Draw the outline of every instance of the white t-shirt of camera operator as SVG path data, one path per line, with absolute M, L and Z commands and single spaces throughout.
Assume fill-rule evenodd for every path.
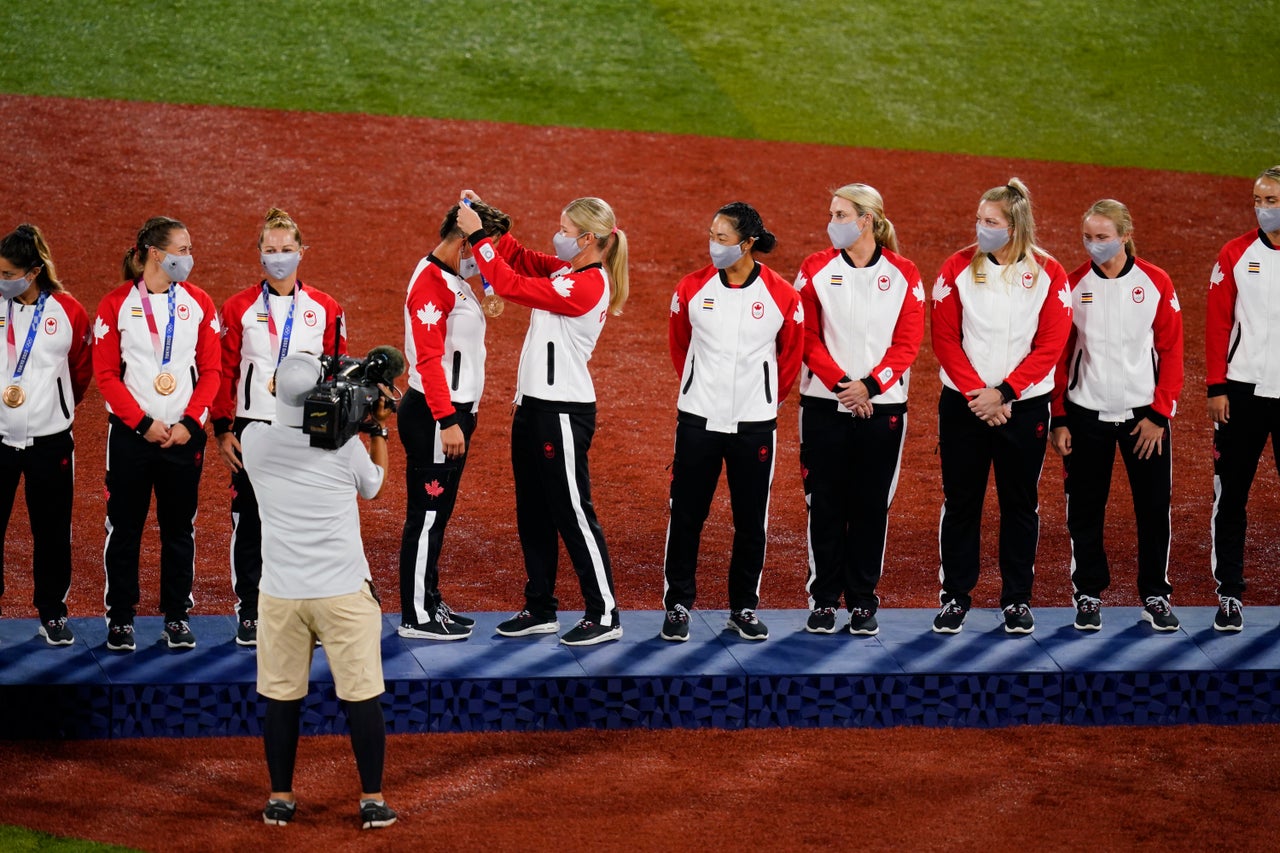
M 262 526 L 262 575 L 259 590 L 273 597 L 288 599 L 326 598 L 356 592 L 371 576 L 362 543 L 357 495 L 370 499 L 379 492 L 386 472 L 373 463 L 363 442 L 354 437 L 336 451 L 310 447 L 310 437 L 299 428 L 275 424 L 253 423 L 247 426 L 241 438 L 243 461 L 256 493 Z

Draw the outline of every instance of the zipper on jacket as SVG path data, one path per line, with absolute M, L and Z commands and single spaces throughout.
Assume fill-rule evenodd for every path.
M 462 355 L 460 350 L 455 350 L 452 361 L 451 390 L 456 391 L 459 389 L 461 366 L 461 361 Z
M 764 391 L 766 402 L 771 403 L 773 402 L 771 389 L 769 365 L 767 361 L 762 364 L 764 375 Z
M 547 347 L 547 365 L 546 382 L 549 387 L 554 385 L 555 377 L 555 347 L 554 342 L 548 340 Z
M 254 364 L 250 361 L 246 374 L 246 378 L 244 388 L 244 407 L 246 412 L 251 411 L 251 396 L 252 380 L 254 368 Z
M 70 419 L 71 417 L 71 413 L 66 403 L 65 394 L 61 377 L 57 378 L 57 388 L 59 404 L 64 417 Z
M 691 386 L 694 376 L 694 371 L 696 360 L 696 358 L 691 358 L 687 380 L 681 390 L 681 394 L 687 394 Z
M 1235 335 L 1234 340 L 1229 350 L 1227 357 L 1227 363 L 1230 364 L 1235 353 L 1240 343 L 1242 335 L 1242 328 L 1240 323 L 1237 323 L 1235 327 Z

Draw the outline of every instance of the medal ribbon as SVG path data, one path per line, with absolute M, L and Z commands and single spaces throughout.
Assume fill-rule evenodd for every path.
M 301 285 L 300 281 L 295 283 L 292 298 L 282 334 L 278 334 L 272 313 L 269 298 L 270 289 L 268 284 L 265 280 L 262 284 L 262 300 L 267 319 L 271 349 L 277 351 L 276 360 L 277 367 L 288 353 L 295 310 Z
M 150 301 L 150 295 L 143 280 L 139 279 L 137 287 L 159 365 L 161 372 L 165 371 L 171 359 L 172 350 L 175 327 L 176 303 L 176 287 L 171 282 L 168 289 L 168 309 L 169 313 L 162 350 L 158 331 Z
M 8 354 L 9 364 L 14 365 L 12 379 L 15 384 L 19 383 L 32 349 L 37 331 L 40 326 L 42 315 L 48 295 L 48 291 L 42 291 L 36 303 L 35 308 L 20 356 L 17 355 L 15 334 L 13 323 L 13 300 L 9 300 L 8 312 L 6 325 Z

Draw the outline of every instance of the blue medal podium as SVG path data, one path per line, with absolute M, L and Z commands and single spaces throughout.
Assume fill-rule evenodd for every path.
M 998 609 L 973 609 L 959 635 L 932 634 L 933 610 L 883 609 L 878 637 L 805 633 L 806 610 L 763 610 L 758 613 L 771 630 L 768 641 L 749 642 L 724 629 L 727 611 L 692 611 L 688 643 L 659 640 L 662 612 L 623 612 L 623 639 L 593 647 L 566 647 L 552 634 L 506 639 L 493 632 L 508 613 L 480 613 L 470 639 L 450 642 L 401 639 L 395 614 L 385 615 L 382 649 L 387 690 L 383 699 L 389 733 L 645 728 L 872 727 L 902 726 L 989 727 L 1047 723 L 1086 725 L 1280 722 L 1280 607 L 1246 607 L 1243 633 L 1214 632 L 1211 607 L 1178 607 L 1182 629 L 1159 634 L 1141 619 L 1138 607 L 1106 607 L 1101 632 L 1077 632 L 1070 608 L 1037 608 L 1033 635 L 1007 635 Z M 75 645 L 51 648 L 38 636 L 36 620 L 0 619 L 0 738 L 260 736 L 264 702 L 255 691 L 256 651 L 234 645 L 235 620 L 229 615 L 193 617 L 197 648 L 178 652 L 164 646 L 160 617 L 136 620 L 136 652 L 108 652 L 102 618 L 74 619 Z M 317 647 L 311 671 L 312 691 L 303 705 L 303 734 L 346 731 L 322 648 Z

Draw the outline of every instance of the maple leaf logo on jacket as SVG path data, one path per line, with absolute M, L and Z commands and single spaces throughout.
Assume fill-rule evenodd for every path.
M 440 320 L 442 313 L 430 300 L 426 305 L 419 308 L 416 315 L 418 320 L 423 324 L 429 328 L 433 326 Z
M 95 340 L 100 341 L 110 331 L 110 327 L 100 316 L 96 318 L 93 331 Z
M 947 284 L 944 276 L 939 276 L 933 288 L 932 297 L 935 306 L 943 301 L 951 294 L 952 290 L 951 286 Z
M 1180 312 L 1180 304 L 1177 297 L 1176 292 L 1170 294 L 1170 305 L 1173 311 Z
M 569 276 L 560 276 L 562 277 L 552 279 L 552 286 L 558 294 L 565 298 L 569 298 L 575 282 Z
M 1215 264 L 1210 277 L 1210 289 L 1219 284 L 1225 279 L 1219 263 L 1215 263 Z
M 911 291 L 912 295 L 922 304 L 925 300 L 925 292 L 922 281 L 918 281 Z
M 1061 303 L 1066 311 L 1070 313 L 1072 309 L 1072 302 L 1070 292 L 1068 288 L 1065 286 L 1060 289 L 1058 296 Z
M 433 498 L 436 498 L 443 494 L 444 490 L 437 480 L 433 480 L 424 486 L 426 493 Z

